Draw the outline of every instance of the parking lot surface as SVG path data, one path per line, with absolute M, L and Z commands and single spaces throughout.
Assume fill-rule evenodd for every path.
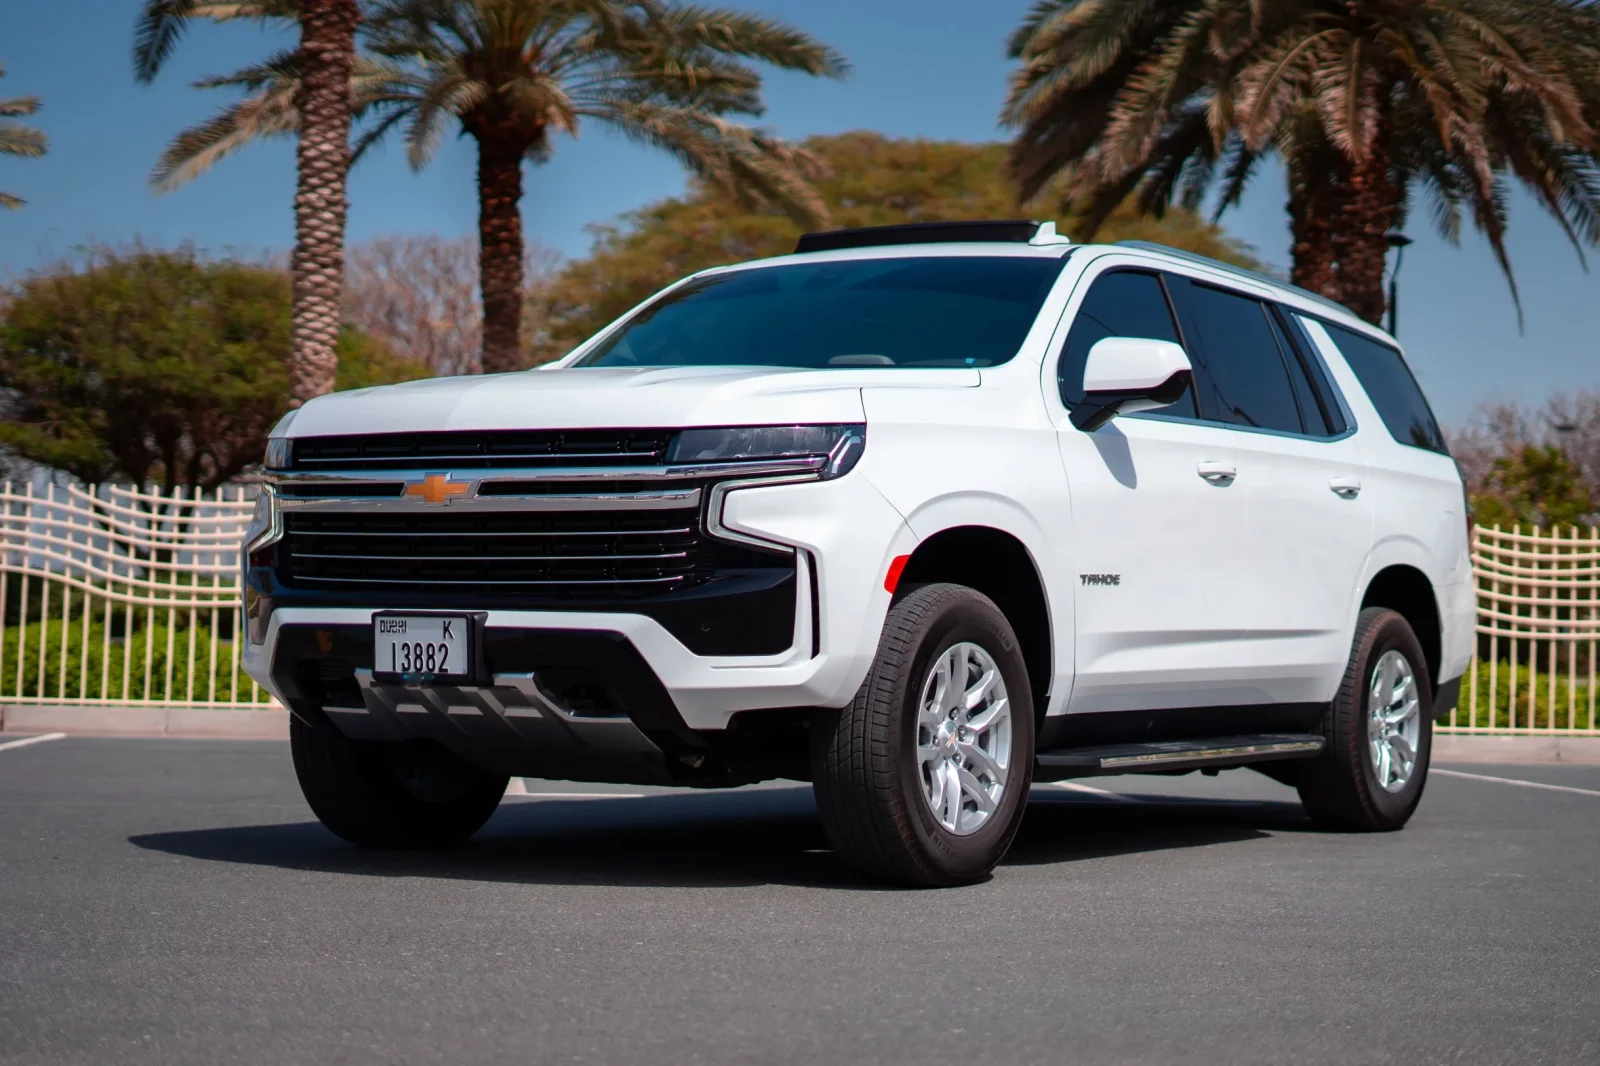
M 1349 836 L 1313 832 L 1291 791 L 1247 770 L 1206 777 L 1100 779 L 1079 787 L 1039 786 L 1013 853 L 989 883 L 951 891 L 893 891 L 862 884 L 828 852 L 806 786 L 780 784 L 717 794 L 528 781 L 466 849 L 434 855 L 357 852 L 322 830 L 299 797 L 285 744 L 266 741 L 64 739 L 0 750 L 0 1063 L 840 1063 L 1349 1062 L 1596 1063 L 1600 1045 L 1600 766 L 1472 765 L 1432 778 L 1412 826 L 1397 835 Z

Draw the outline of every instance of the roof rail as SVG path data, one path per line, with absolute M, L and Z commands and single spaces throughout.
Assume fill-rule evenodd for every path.
M 1054 224 L 1027 220 L 970 220 L 900 224 L 836 230 L 803 234 L 794 249 L 796 254 L 864 247 L 931 243 L 974 243 L 983 242 L 1030 243 L 1039 238 L 1039 243 L 1067 243 L 1055 233 Z
M 1117 245 L 1157 252 L 1209 267 L 1247 279 L 1285 289 L 1330 308 L 1346 314 L 1355 314 L 1347 306 L 1322 295 L 1289 283 L 1266 273 L 1237 266 L 1213 258 L 1155 242 L 1140 240 L 1122 240 Z

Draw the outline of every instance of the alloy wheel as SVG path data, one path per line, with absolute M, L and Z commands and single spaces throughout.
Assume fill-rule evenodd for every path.
M 1368 735 L 1370 756 L 1378 782 L 1386 791 L 1393 793 L 1404 789 L 1415 771 L 1422 723 L 1419 690 L 1413 667 L 1401 651 L 1389 650 L 1382 655 L 1372 669 L 1368 705 Z
M 1001 805 L 1008 775 L 1012 743 L 1010 703 L 1000 669 L 992 656 L 979 645 L 963 641 L 946 650 L 932 663 L 920 691 L 917 725 L 917 757 L 924 797 L 935 817 L 946 830 L 961 837 L 976 832 Z

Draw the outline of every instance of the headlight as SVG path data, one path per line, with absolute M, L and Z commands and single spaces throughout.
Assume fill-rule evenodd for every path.
M 264 469 L 274 471 L 285 470 L 289 469 L 292 459 L 292 440 L 282 437 L 269 438 L 267 444 L 263 464 Z
M 825 479 L 840 477 L 851 470 L 864 451 L 865 426 L 857 424 L 837 425 L 736 427 L 709 429 L 689 429 L 679 433 L 668 454 L 669 463 L 731 462 L 824 456 L 828 460 L 820 474 Z
M 261 493 L 257 497 L 251 519 L 245 530 L 242 543 L 246 566 L 250 565 L 247 556 L 276 541 L 281 534 L 275 493 L 269 487 L 263 486 Z

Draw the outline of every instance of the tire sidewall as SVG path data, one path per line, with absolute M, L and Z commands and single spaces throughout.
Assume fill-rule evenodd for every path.
M 970 877 L 973 870 L 992 868 L 1009 846 L 1019 825 L 1031 783 L 1034 752 L 1033 708 L 1027 670 L 1014 635 L 1000 611 L 976 597 L 950 605 L 928 624 L 901 680 L 894 734 L 899 744 L 898 781 L 910 825 L 927 858 L 943 872 L 956 877 Z M 978 831 L 961 837 L 942 827 L 925 798 L 916 747 L 918 711 L 922 687 L 932 664 L 953 645 L 969 641 L 983 648 L 997 663 L 1010 700 L 1012 737 L 1007 782 L 999 807 Z
M 1351 735 L 1348 741 L 1354 746 L 1361 779 L 1369 801 L 1386 823 L 1403 823 L 1418 805 L 1425 785 L 1431 757 L 1433 692 L 1425 656 L 1409 624 L 1397 613 L 1387 612 L 1369 629 L 1359 653 L 1356 690 L 1350 696 L 1356 703 L 1350 710 Z M 1384 654 L 1391 650 L 1401 652 L 1411 669 L 1418 688 L 1420 718 L 1415 767 L 1407 784 L 1398 792 L 1388 792 L 1379 781 L 1366 730 L 1373 669 Z

